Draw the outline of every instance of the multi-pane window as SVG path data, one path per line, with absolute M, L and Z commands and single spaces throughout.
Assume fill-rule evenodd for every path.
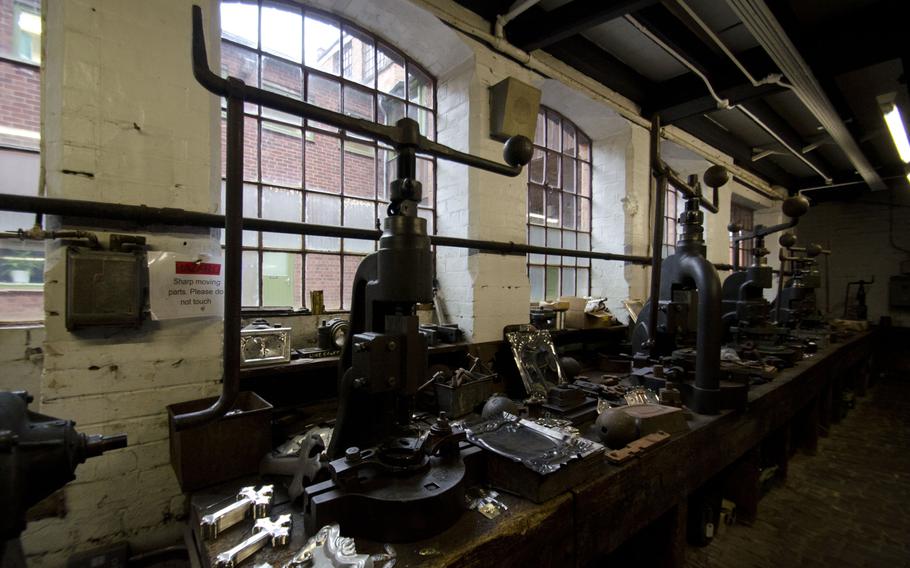
M 541 109 L 537 120 L 533 157 L 528 166 L 528 242 L 532 245 L 587 251 L 591 251 L 591 201 L 592 171 L 591 140 L 568 119 L 549 109 Z M 590 260 L 565 256 L 530 254 L 528 258 L 528 272 L 531 285 L 531 300 L 536 301 L 564 296 L 587 296 L 590 292 Z
M 670 184 L 668 184 L 664 213 L 664 232 L 662 250 L 662 258 L 666 258 L 675 253 L 678 236 L 678 218 L 680 210 L 679 204 L 681 197 L 680 192 Z
M 0 173 L 0 192 L 27 195 L 37 195 L 39 174 L 40 110 L 41 0 L 0 0 Z M 0 324 L 35 322 L 44 320 L 43 297 L 44 242 L 1 239 L 0 244 Z M 0 232 L 31 228 L 36 218 L 32 214 L 0 212 Z
M 731 224 L 736 224 L 740 226 L 742 231 L 751 232 L 754 228 L 754 211 L 749 207 L 733 202 L 731 205 Z M 753 245 L 752 239 L 739 242 L 739 265 L 742 267 L 749 266 L 753 260 L 751 256 Z M 730 263 L 734 264 L 734 253 L 733 244 L 731 241 L 730 248 Z
M 390 125 L 406 116 L 417 120 L 422 134 L 435 140 L 435 82 L 423 69 L 387 43 L 344 20 L 288 2 L 222 0 L 221 7 L 222 33 L 222 74 L 235 76 L 250 84 L 355 117 Z M 322 124 L 249 104 L 245 108 L 244 193 L 244 216 L 370 229 L 385 215 L 388 185 L 395 174 L 395 154 L 387 145 Z M 322 290 L 327 309 L 349 309 L 351 286 L 356 268 L 364 256 L 376 249 L 373 241 L 265 233 L 246 231 L 244 235 L 243 306 L 305 308 L 309 290 Z M 418 157 L 418 177 L 424 188 L 418 215 L 427 219 L 429 231 L 434 232 L 435 160 Z M 224 157 L 224 113 L 222 119 L 222 161 Z

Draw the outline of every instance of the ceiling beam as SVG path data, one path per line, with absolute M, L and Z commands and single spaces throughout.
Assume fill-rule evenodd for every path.
M 580 35 L 576 35 L 558 42 L 549 46 L 545 51 L 589 77 L 601 83 L 612 90 L 640 104 L 655 87 L 654 83 L 597 45 Z
M 574 0 L 549 12 L 541 9 L 528 10 L 505 28 L 509 42 L 526 51 L 543 48 L 580 33 L 590 28 L 623 16 L 628 13 L 656 4 L 659 0 Z
M 773 162 L 768 160 L 752 161 L 753 154 L 752 148 L 740 139 L 703 116 L 694 116 L 679 121 L 675 125 L 703 141 L 707 144 L 716 148 L 733 158 L 735 164 L 756 173 L 773 183 L 789 188 L 794 187 L 798 179 Z

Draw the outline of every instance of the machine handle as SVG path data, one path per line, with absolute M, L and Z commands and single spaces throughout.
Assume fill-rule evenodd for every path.
M 192 64 L 194 77 L 206 89 L 215 95 L 236 98 L 304 118 L 315 120 L 384 142 L 398 149 L 409 147 L 422 154 L 429 155 L 511 177 L 518 176 L 532 157 L 533 146 L 529 138 L 519 135 L 506 140 L 503 153 L 506 165 L 459 151 L 428 139 L 412 126 L 403 123 L 414 122 L 410 119 L 403 119 L 394 126 L 378 124 L 370 121 L 349 116 L 272 92 L 249 86 L 234 77 L 222 78 L 211 70 L 208 63 L 201 7 L 195 4 L 192 8 Z

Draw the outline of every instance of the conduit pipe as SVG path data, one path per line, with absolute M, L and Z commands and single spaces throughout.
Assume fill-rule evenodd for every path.
M 872 190 L 883 190 L 887 187 L 867 159 L 839 116 L 809 67 L 768 7 L 763 0 L 727 0 L 727 3 L 762 47 L 790 81 L 794 93 L 830 135 Z

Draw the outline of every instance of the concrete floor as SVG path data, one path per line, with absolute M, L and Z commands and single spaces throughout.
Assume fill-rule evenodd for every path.
M 685 565 L 690 568 L 822 566 L 857 567 L 910 567 L 910 376 L 881 380 L 840 423 L 832 426 L 829 437 L 820 439 L 817 456 L 798 454 L 791 459 L 786 482 L 772 489 L 760 503 L 757 521 L 751 527 L 740 525 L 727 528 L 706 548 L 689 548 Z

